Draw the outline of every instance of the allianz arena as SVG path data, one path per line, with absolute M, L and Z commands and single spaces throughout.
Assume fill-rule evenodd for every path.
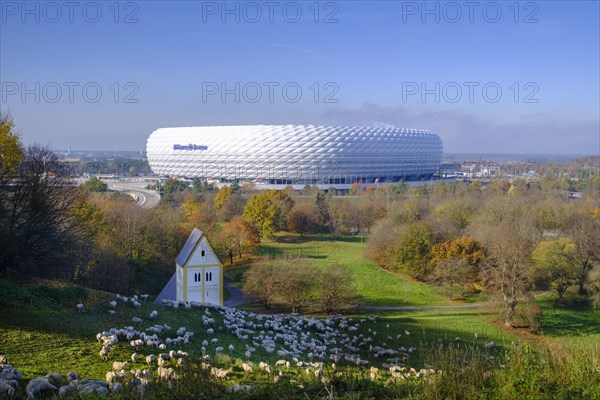
M 149 137 L 147 143 L 147 158 L 150 166 L 157 175 L 181 178 L 201 178 L 222 182 L 251 182 L 267 184 L 305 184 L 346 185 L 354 183 L 393 182 L 400 180 L 415 180 L 429 178 L 438 171 L 441 162 L 443 149 L 442 142 L 438 135 L 428 130 L 345 126 L 285 125 L 247 125 L 243 126 L 215 126 L 168 128 L 157 129 Z

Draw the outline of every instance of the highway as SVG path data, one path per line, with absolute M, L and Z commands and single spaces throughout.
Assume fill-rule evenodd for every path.
M 117 183 L 109 183 L 109 188 L 112 190 L 119 191 L 128 194 L 133 197 L 137 205 L 143 208 L 149 209 L 154 207 L 158 205 L 161 198 L 159 194 L 155 191 L 142 188 L 139 187 L 139 184 L 124 182 L 119 182 Z

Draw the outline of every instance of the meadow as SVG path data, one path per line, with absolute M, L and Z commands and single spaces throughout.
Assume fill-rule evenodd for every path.
M 503 327 L 498 310 L 491 307 L 457 310 L 373 310 L 352 308 L 345 311 L 345 318 L 358 326 L 354 334 L 373 337 L 372 344 L 392 348 L 415 348 L 405 362 L 406 368 L 443 371 L 423 379 L 409 374 L 403 379 L 394 378 L 387 370 L 385 360 L 376 357 L 364 347 L 359 354 L 369 366 L 359 367 L 350 362 L 339 361 L 336 371 L 331 368 L 331 360 L 326 360 L 321 378 L 311 375 L 305 368 L 275 369 L 275 374 L 265 374 L 256 367 L 260 361 L 273 366 L 282 357 L 259 348 L 248 357 L 247 342 L 224 330 L 217 330 L 209 335 L 202 319 L 205 312 L 203 308 L 186 309 L 155 305 L 149 300 L 139 307 L 118 303 L 114 315 L 109 304 L 116 295 L 55 281 L 36 281 L 22 287 L 0 281 L 1 297 L 0 352 L 22 372 L 25 380 L 45 375 L 50 372 L 65 374 L 73 369 L 86 378 L 103 379 L 114 361 L 127 361 L 133 351 L 127 343 L 120 343 L 113 348 L 107 361 L 98 355 L 101 346 L 95 339 L 97 332 L 132 325 L 132 317 L 141 317 L 143 321 L 137 328 L 144 329 L 155 324 L 169 324 L 174 330 L 183 326 L 196 334 L 191 342 L 176 348 L 190 354 L 190 361 L 179 372 L 181 379 L 174 381 L 170 390 L 153 380 L 148 390 L 148 397 L 165 398 L 230 398 L 233 385 L 250 385 L 236 394 L 234 398 L 369 398 L 460 399 L 464 398 L 531 399 L 576 398 L 592 399 L 600 397 L 600 311 L 581 307 L 556 308 L 553 295 L 539 297 L 541 335 Z M 356 306 L 446 306 L 464 304 L 449 300 L 439 289 L 404 276 L 379 269 L 362 258 L 364 242 L 361 237 L 344 237 L 337 240 L 325 235 L 312 235 L 302 238 L 287 233 L 261 245 L 260 256 L 288 262 L 299 262 L 308 257 L 323 265 L 332 262 L 347 265 L 356 281 Z M 213 366 L 228 371 L 227 379 L 218 379 L 201 369 L 201 354 L 211 354 Z M 238 286 L 248 265 L 238 264 L 226 268 L 226 276 Z M 215 345 L 209 344 L 203 353 L 200 342 L 214 337 L 225 350 L 217 354 Z M 325 319 L 316 306 L 308 309 L 307 318 Z M 149 368 L 142 358 L 139 362 L 129 362 L 128 369 Z M 241 310 L 263 311 L 258 305 L 242 305 Z M 212 312 L 217 327 L 223 324 L 222 315 Z M 380 369 L 375 379 L 369 376 L 370 366 Z M 246 373 L 242 366 L 243 362 L 254 367 L 254 372 Z M 147 317 L 153 309 L 159 312 L 155 321 Z M 79 313 L 75 305 L 81 301 L 86 307 Z M 159 350 L 142 349 L 141 355 Z M 280 370 L 282 375 L 275 386 L 275 377 Z M 17 396 L 25 396 L 22 387 Z M 286 311 L 277 308 L 270 313 Z

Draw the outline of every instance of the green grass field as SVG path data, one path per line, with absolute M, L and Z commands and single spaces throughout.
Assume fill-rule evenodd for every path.
M 345 377 L 340 390 L 344 391 L 343 398 L 388 397 L 435 399 L 440 398 L 529 398 L 552 399 L 555 392 L 564 398 L 594 398 L 600 389 L 600 362 L 596 353 L 600 350 L 600 311 L 589 308 L 556 308 L 553 295 L 538 298 L 542 311 L 540 317 L 542 336 L 523 335 L 522 331 L 507 330 L 498 321 L 502 320 L 497 310 L 484 309 L 397 311 L 351 310 L 347 316 L 360 325 L 356 335 L 371 336 L 374 344 L 392 348 L 414 347 L 418 350 L 409 357 L 408 366 L 419 368 L 429 365 L 447 370 L 455 367 L 457 358 L 468 359 L 472 366 L 460 368 L 456 374 L 449 373 L 440 384 L 417 386 L 407 383 L 390 392 L 392 386 L 373 386 L 363 372 L 357 372 L 362 378 L 357 381 Z M 202 321 L 202 310 L 165 307 L 146 302 L 138 309 L 126 304 L 118 304 L 116 314 L 109 313 L 109 302 L 115 295 L 59 282 L 45 281 L 21 287 L 0 280 L 0 308 L 2 317 L 0 327 L 0 353 L 23 372 L 25 379 L 74 370 L 84 377 L 103 379 L 113 361 L 127 361 L 133 351 L 126 342 L 113 347 L 109 360 L 102 360 L 98 354 L 101 346 L 95 339 L 96 332 L 132 325 L 131 318 L 137 316 L 143 318 L 142 329 L 157 323 L 170 325 L 175 330 L 182 325 L 195 332 L 194 341 L 179 348 L 199 356 L 202 340 L 217 337 L 220 343 L 208 346 L 207 353 L 214 354 L 215 347 L 233 345 L 235 349 L 226 351 L 212 364 L 230 370 L 228 385 L 237 382 L 260 386 L 260 390 L 246 398 L 322 398 L 328 395 L 318 382 L 300 381 L 306 392 L 298 391 L 298 371 L 291 375 L 282 392 L 272 389 L 272 382 L 264 375 L 243 373 L 241 361 L 274 363 L 279 357 L 259 349 L 249 359 L 244 355 L 246 343 L 226 331 L 208 335 Z M 301 262 L 305 258 L 314 259 L 317 264 L 336 263 L 347 265 L 356 280 L 358 304 L 384 306 L 401 305 L 422 306 L 460 304 L 448 300 L 438 289 L 380 269 L 363 259 L 364 242 L 358 237 L 349 237 L 338 240 L 322 235 L 313 235 L 303 238 L 292 235 L 283 235 L 262 245 L 261 256 L 288 262 Z M 237 264 L 226 268 L 226 278 L 239 285 L 244 272 L 250 266 Z M 363 348 L 361 356 L 380 368 L 383 360 L 375 359 Z M 144 361 L 129 364 L 128 369 L 148 368 Z M 505 350 L 512 365 L 505 371 L 499 368 L 505 361 Z M 308 308 L 311 317 L 324 317 L 316 308 Z M 152 310 L 158 310 L 158 319 L 150 321 L 147 317 Z M 75 305 L 81 301 L 85 304 L 85 312 L 77 312 Z M 484 351 L 484 344 L 495 342 L 494 349 Z M 156 349 L 143 349 L 140 354 L 159 353 Z M 539 377 L 528 383 L 534 367 Z M 585 388 L 578 383 L 583 373 L 586 378 Z M 245 310 L 262 310 L 254 305 L 246 305 Z M 528 341 L 538 350 L 528 350 Z M 218 326 L 222 319 L 216 316 Z M 489 375 L 483 373 L 491 367 Z
M 383 270 L 364 259 L 363 254 L 367 239 L 360 236 L 346 236 L 336 240 L 329 235 L 307 235 L 281 234 L 275 240 L 267 241 L 260 246 L 259 253 L 262 257 L 287 263 L 302 263 L 304 259 L 312 259 L 318 264 L 337 263 L 345 265 L 349 268 L 355 280 L 356 288 L 356 300 L 358 304 L 384 306 L 415 306 L 448 305 L 456 304 L 443 295 L 442 291 L 423 283 L 418 282 L 409 277 Z M 239 272 L 233 276 L 239 279 L 241 276 Z

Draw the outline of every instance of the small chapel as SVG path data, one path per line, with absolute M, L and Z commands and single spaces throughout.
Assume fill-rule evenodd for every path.
M 176 300 L 181 301 L 196 302 L 208 304 L 223 305 L 223 265 L 204 234 L 201 230 L 194 228 L 176 259 L 176 286 Z

